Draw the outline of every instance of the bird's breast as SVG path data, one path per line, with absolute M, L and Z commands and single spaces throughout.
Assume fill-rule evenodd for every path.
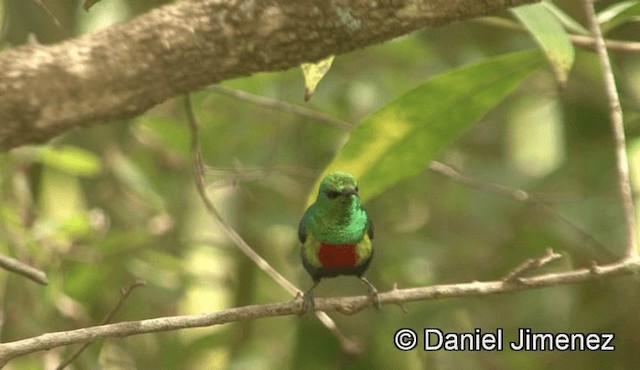
M 356 244 L 344 244 L 334 245 L 323 243 L 321 243 L 318 253 L 318 258 L 323 267 L 331 269 L 336 268 L 346 268 L 355 266 L 358 260 L 358 255 L 356 252 Z

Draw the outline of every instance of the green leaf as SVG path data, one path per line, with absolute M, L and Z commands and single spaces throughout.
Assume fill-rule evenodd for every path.
M 580 24 L 562 10 L 552 3 L 547 1 L 540 2 L 540 4 L 558 19 L 563 26 L 568 30 L 572 32 L 577 34 L 589 36 L 590 32 Z
M 305 63 L 301 64 L 301 68 L 303 72 L 304 76 L 305 84 L 305 91 L 304 100 L 308 101 L 311 97 L 316 88 L 319 83 L 329 70 L 335 57 L 336 56 L 332 55 L 316 63 Z
M 527 29 L 534 38 L 536 42 L 543 51 L 551 64 L 558 82 L 562 85 L 564 85 L 574 62 L 575 52 L 573 47 L 566 32 L 556 17 L 552 14 L 541 4 L 534 4 L 510 9 L 514 14 Z
M 59 169 L 71 175 L 91 177 L 96 175 L 101 171 L 102 165 L 100 158 L 91 152 L 77 147 L 68 146 L 62 147 L 43 147 L 36 150 L 41 162 L 47 166 Z
M 636 0 L 630 0 L 618 3 L 614 3 L 597 14 L 597 19 L 601 27 L 604 34 L 608 32 L 622 24 L 633 21 L 637 21 L 640 13 L 640 3 Z
M 330 172 L 340 170 L 350 172 L 359 179 L 363 190 L 361 198 L 365 201 L 379 195 L 390 187 L 421 172 L 445 148 L 468 128 L 504 99 L 527 76 L 540 66 L 542 59 L 537 50 L 504 55 L 442 74 L 410 91 L 364 119 L 353 131 L 348 141 L 324 171 L 323 176 Z M 319 184 L 319 179 L 311 195 L 311 199 L 315 197 Z

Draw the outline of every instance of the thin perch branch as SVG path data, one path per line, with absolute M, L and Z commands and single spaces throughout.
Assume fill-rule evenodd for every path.
M 14 358 L 35 352 L 73 344 L 82 343 L 110 337 L 121 337 L 156 332 L 217 325 L 233 322 L 262 318 L 301 314 L 303 310 L 301 299 L 295 301 L 238 307 L 212 313 L 192 315 L 165 317 L 97 326 L 62 332 L 47 333 L 36 337 L 0 344 L 0 367 Z M 507 283 L 501 280 L 430 286 L 405 289 L 395 289 L 378 295 L 381 303 L 402 305 L 409 302 L 433 300 L 457 297 L 484 296 L 540 288 L 580 283 L 625 275 L 631 275 L 640 272 L 640 259 L 630 259 L 607 265 L 598 266 L 565 272 L 551 273 L 519 279 L 519 284 Z M 369 296 L 361 296 L 326 298 L 315 298 L 316 308 L 323 311 L 335 311 L 350 315 L 358 312 L 372 304 Z
M 44 272 L 35 268 L 25 264 L 15 259 L 2 255 L 0 255 L 0 268 L 10 271 L 25 277 L 37 283 L 44 285 L 48 285 L 48 280 Z
M 628 160 L 626 150 L 623 116 L 616 85 L 609 58 L 600 27 L 597 20 L 593 4 L 593 0 L 583 0 L 586 13 L 592 35 L 596 42 L 596 50 L 601 63 L 602 73 L 606 91 L 609 102 L 609 112 L 613 135 L 616 158 L 616 165 L 618 176 L 619 191 L 624 212 L 625 224 L 627 236 L 626 256 L 629 258 L 639 258 L 637 247 L 637 234 L 635 220 L 635 213 L 629 175 Z

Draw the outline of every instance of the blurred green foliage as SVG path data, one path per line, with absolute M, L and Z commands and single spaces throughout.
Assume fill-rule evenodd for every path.
M 47 271 L 50 283 L 46 288 L 0 269 L 1 341 L 6 342 L 50 332 L 90 326 L 99 323 L 117 301 L 120 289 L 141 278 L 148 284 L 134 292 L 117 315 L 117 321 L 221 310 L 242 305 L 291 300 L 290 296 L 237 251 L 206 212 L 196 194 L 192 175 L 188 128 L 181 99 L 173 99 L 134 119 L 72 131 L 43 146 L 19 148 L 0 156 L 0 252 Z M 498 279 L 527 258 L 538 256 L 549 246 L 566 257 L 543 271 L 557 271 L 617 260 L 624 250 L 624 229 L 618 196 L 612 143 L 598 58 L 591 52 L 576 48 L 575 61 L 564 88 L 559 89 L 551 68 L 538 69 L 492 110 L 460 135 L 451 132 L 436 158 L 480 180 L 523 189 L 548 201 L 554 212 L 455 183 L 422 167 L 385 185 L 384 191 L 369 199 L 367 207 L 376 224 L 376 255 L 367 276 L 379 289 Z M 353 316 L 331 315 L 359 351 L 349 351 L 313 317 L 282 317 L 207 328 L 105 340 L 93 344 L 69 367 L 75 369 L 243 369 L 248 368 L 387 369 L 391 368 L 540 369 L 634 368 L 639 358 L 640 306 L 637 277 L 624 278 L 489 297 L 439 300 L 408 304 L 406 314 L 400 307 L 386 306 L 378 316 L 372 309 Z M 304 290 L 311 284 L 298 259 L 297 224 L 314 183 L 349 138 L 350 133 L 283 110 L 273 110 L 206 90 L 191 95 L 200 130 L 209 194 L 231 224 L 271 265 Z M 434 77 L 458 68 L 538 46 L 529 34 L 469 20 L 419 32 L 337 58 L 308 103 L 303 103 L 304 85 L 300 70 L 227 81 L 223 85 L 277 100 L 299 104 L 354 124 Z M 402 327 L 463 331 L 504 329 L 509 341 L 524 326 L 539 332 L 615 332 L 616 352 L 401 352 L 393 346 L 393 333 Z M 84 13 L 80 1 L 44 1 L 63 25 L 59 29 L 34 1 L 4 0 L 3 47 L 25 44 L 31 34 L 42 43 L 57 42 L 133 16 L 166 1 L 103 0 Z M 611 52 L 625 116 L 633 176 L 640 176 L 640 84 L 640 65 L 637 53 Z M 638 41 L 637 1 L 602 1 L 597 3 L 607 38 Z M 15 359 L 9 369 L 51 369 L 75 348 L 60 348 Z M 361 294 L 359 281 L 339 278 L 327 280 L 317 290 L 317 296 Z M 477 94 L 429 119 L 442 130 L 459 130 L 448 126 Z M 566 0 L 554 2 L 575 24 L 585 23 L 580 2 Z M 438 95 L 407 105 L 426 117 L 442 103 Z M 360 184 L 363 194 L 379 180 L 373 171 Z M 423 162 L 430 149 L 413 153 Z M 498 15 L 515 22 L 512 13 Z

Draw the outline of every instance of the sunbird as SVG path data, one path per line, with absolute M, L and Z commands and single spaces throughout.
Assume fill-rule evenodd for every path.
M 312 287 L 303 295 L 303 307 L 304 313 L 315 309 L 313 290 L 320 282 L 322 278 L 344 275 L 350 275 L 358 277 L 368 288 L 368 292 L 378 311 L 381 309 L 377 289 L 363 276 L 370 264 L 373 254 L 373 244 L 374 228 L 371 220 L 360 202 L 358 185 L 353 175 L 345 172 L 334 172 L 329 174 L 322 180 L 316 200 L 305 212 L 300 222 L 298 230 L 298 238 L 302 244 L 301 255 L 303 266 L 310 275 L 313 281 Z

